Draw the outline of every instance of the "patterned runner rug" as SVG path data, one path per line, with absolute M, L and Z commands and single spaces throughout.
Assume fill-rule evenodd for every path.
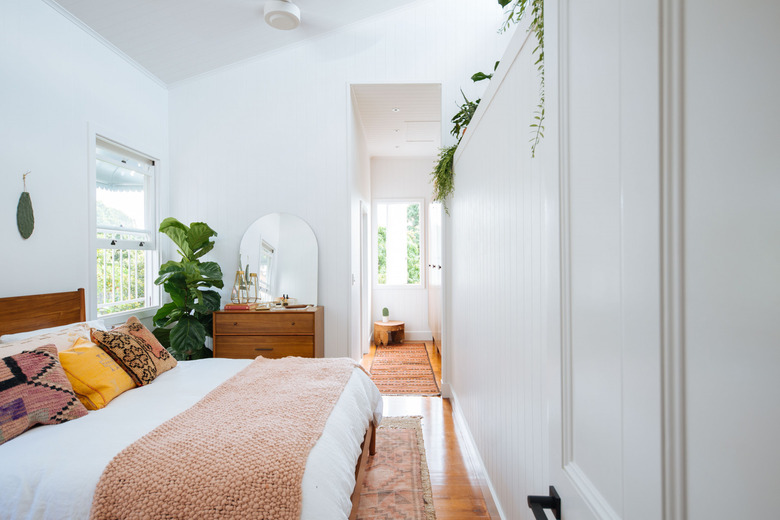
M 424 343 L 404 343 L 399 345 L 378 346 L 370 370 L 372 379 L 383 395 L 441 395 Z
M 377 431 L 377 453 L 369 459 L 367 470 L 362 490 L 357 518 L 361 520 L 385 520 L 389 519 L 432 520 L 436 518 L 433 504 L 431 487 L 423 440 L 420 417 L 385 417 Z

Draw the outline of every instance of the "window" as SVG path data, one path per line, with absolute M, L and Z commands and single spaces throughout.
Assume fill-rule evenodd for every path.
M 376 206 L 376 213 L 377 231 L 376 236 L 377 258 L 377 285 L 396 286 L 422 286 L 421 268 L 422 264 L 421 211 L 421 202 L 394 201 L 392 202 L 378 202 Z
M 153 284 L 156 271 L 156 207 L 154 173 L 155 164 L 153 160 L 98 137 L 96 145 L 95 195 L 97 275 L 97 316 L 154 306 L 158 303 L 158 292 Z

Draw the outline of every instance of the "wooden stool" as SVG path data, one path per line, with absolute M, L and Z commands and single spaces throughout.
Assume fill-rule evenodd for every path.
M 404 341 L 404 321 L 389 321 L 385 322 L 381 321 L 376 321 L 374 324 L 374 341 L 375 345 L 389 345 L 391 342 L 391 338 L 394 337 L 396 342 L 400 343 Z

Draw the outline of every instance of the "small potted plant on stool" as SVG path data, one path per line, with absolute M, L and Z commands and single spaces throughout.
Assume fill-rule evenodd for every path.
M 384 322 L 388 322 L 389 316 L 389 311 L 387 307 L 384 307 L 382 311 L 382 321 Z

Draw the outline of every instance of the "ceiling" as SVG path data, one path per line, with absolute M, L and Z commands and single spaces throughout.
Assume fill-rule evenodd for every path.
M 416 0 L 294 0 L 301 11 L 301 26 L 291 31 L 275 30 L 265 24 L 263 18 L 264 0 L 44 0 L 69 14 L 110 43 L 165 84 L 169 85 L 339 28 L 349 24 L 411 3 Z
M 369 156 L 436 156 L 441 145 L 441 84 L 353 84 L 352 88 L 356 108 L 363 127 Z

